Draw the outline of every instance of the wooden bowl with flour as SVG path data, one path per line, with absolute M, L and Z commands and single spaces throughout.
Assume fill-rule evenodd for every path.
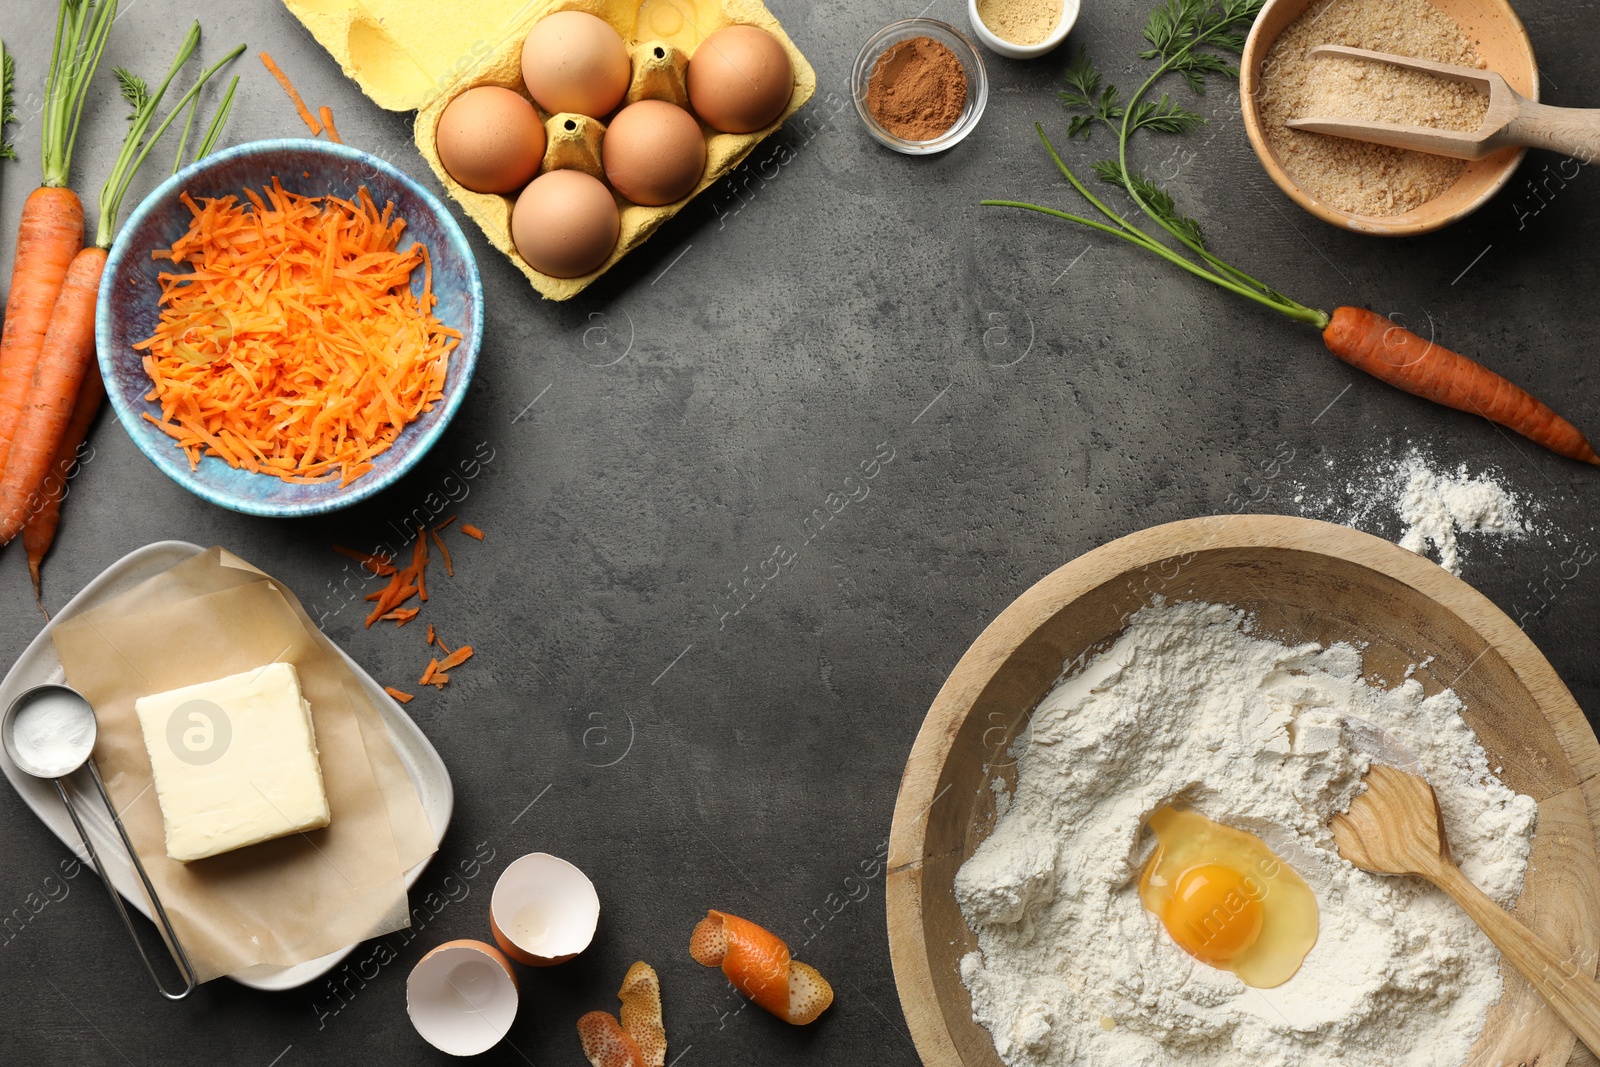
M 1015 786 L 1016 763 L 1005 755 L 1038 703 L 1077 657 L 1109 646 L 1134 612 L 1160 598 L 1228 603 L 1254 615 L 1262 637 L 1359 644 L 1367 672 L 1388 686 L 1399 683 L 1412 665 L 1432 661 L 1416 675 L 1430 695 L 1449 685 L 1466 705 L 1463 714 L 1506 786 L 1538 802 L 1538 822 L 1517 916 L 1593 972 L 1600 944 L 1600 867 L 1595 854 L 1600 815 L 1600 743 L 1570 693 L 1529 638 L 1487 598 L 1431 562 L 1384 540 L 1344 527 L 1291 516 L 1220 516 L 1163 525 L 1119 539 L 1066 564 L 1031 587 L 986 628 L 954 668 L 921 727 L 902 779 L 890 841 L 887 912 L 891 957 L 902 1006 L 918 1051 L 928 1067 L 1003 1067 L 990 1033 L 973 1020 L 971 998 L 958 971 L 960 958 L 978 946 L 956 903 L 953 879 L 996 823 L 994 777 Z M 1512 970 L 1502 965 L 1504 990 L 1467 1062 L 1471 1064 L 1537 1064 L 1547 1067 L 1594 1060 Z

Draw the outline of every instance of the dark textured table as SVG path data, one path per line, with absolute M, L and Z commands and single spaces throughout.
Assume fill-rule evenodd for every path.
M 212 508 L 161 476 L 109 416 L 97 428 L 45 578 L 53 607 L 130 549 L 164 538 L 227 546 L 288 584 L 334 638 L 382 682 L 412 683 L 426 662 L 416 630 L 365 629 L 330 543 L 394 543 L 407 521 L 453 511 L 487 531 L 483 545 L 459 542 L 457 577 L 436 581 L 427 612 L 445 638 L 479 650 L 443 692 L 425 688 L 407 708 L 451 768 L 457 806 L 445 844 L 412 892 L 420 929 L 359 947 L 328 981 L 274 995 L 217 980 L 178 1006 L 157 999 L 92 874 L 44 888 L 70 854 L 8 790 L 1 790 L 0 1063 L 267 1065 L 442 1062 L 405 1021 L 404 978 L 428 945 L 487 934 L 486 904 L 496 873 L 514 856 L 541 849 L 572 859 L 595 878 L 605 909 L 595 945 L 568 966 L 524 974 L 521 1015 L 487 1063 L 581 1064 L 575 1017 L 605 1007 L 635 958 L 659 969 L 675 1064 L 914 1064 L 886 953 L 882 862 L 899 775 L 917 726 L 945 675 L 985 624 L 1033 581 L 1085 550 L 1153 523 L 1231 510 L 1341 516 L 1324 501 L 1361 494 L 1375 466 L 1415 445 L 1439 465 L 1493 473 L 1536 511 L 1537 534 L 1513 543 L 1469 538 L 1465 577 L 1523 622 L 1585 707 L 1600 707 L 1588 624 L 1600 606 L 1594 556 L 1597 473 L 1358 375 L 1327 355 L 1313 331 L 1208 288 L 1124 246 L 1062 223 L 977 207 L 981 196 L 1019 196 L 1068 207 L 1072 197 L 1035 142 L 1032 123 L 1063 126 L 1054 97 L 1065 52 L 1026 64 L 987 55 L 993 90 L 985 120 L 966 142 L 936 159 L 901 158 L 871 143 L 848 100 L 848 71 L 866 35 L 916 6 L 776 0 L 771 5 L 819 72 L 818 98 L 738 170 L 576 301 L 549 304 L 467 223 L 483 274 L 488 321 L 479 374 L 453 427 L 416 472 L 375 501 L 320 520 L 268 522 Z M 1511 188 L 1472 219 L 1431 237 L 1389 242 L 1334 230 L 1297 209 L 1267 180 L 1243 137 L 1235 93 L 1218 84 L 1202 102 L 1214 124 L 1181 142 L 1145 140 L 1141 157 L 1206 228 L 1216 249 L 1310 305 L 1370 305 L 1482 358 L 1595 431 L 1600 421 L 1590 340 L 1600 206 L 1588 169 L 1534 152 Z M 207 58 L 248 40 L 228 143 L 300 132 L 293 109 L 252 53 L 272 51 L 312 104 L 331 104 L 346 141 L 383 155 L 439 190 L 411 141 L 411 118 L 371 104 L 283 7 L 125 0 L 74 159 L 74 184 L 91 204 L 123 130 L 110 65 L 158 77 L 193 14 L 204 11 Z M 816 1026 L 796 1031 L 753 1009 L 685 954 L 689 930 L 709 905 L 765 922 L 834 982 L 837 1004 Z M 18 58 L 19 161 L 0 166 L 0 277 L 5 277 L 21 199 L 38 181 L 39 103 L 54 21 L 50 3 L 9 0 L 0 33 Z M 1522 12 L 1543 65 L 1547 101 L 1577 105 L 1594 66 L 1594 7 L 1530 0 Z M 1071 37 L 1128 84 L 1148 0 L 1093 2 Z M 16 547 L 0 567 L 0 649 L 15 656 L 41 625 Z M 1390 538 L 1401 531 L 1392 509 L 1376 508 L 1364 524 Z M 167 150 L 154 153 L 127 206 L 156 183 Z M 965 4 L 935 0 L 927 13 L 965 26 Z

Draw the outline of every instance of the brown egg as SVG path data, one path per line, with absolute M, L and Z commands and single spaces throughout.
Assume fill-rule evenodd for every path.
M 490 193 L 512 193 L 528 183 L 537 172 L 546 148 L 546 132 L 534 105 L 514 91 L 499 86 L 477 86 L 457 95 L 442 112 L 436 130 L 437 152 L 447 172 L 462 185 L 474 191 Z
M 549 113 L 571 112 L 600 118 L 619 107 L 631 80 L 631 65 L 626 46 L 615 28 L 592 14 L 568 10 L 550 14 L 536 23 L 524 41 L 521 60 L 524 83 L 535 102 Z
M 759 28 L 736 24 L 714 32 L 697 47 L 688 66 L 687 85 L 691 106 L 699 117 L 716 130 L 729 133 L 750 133 L 770 125 L 785 110 L 793 92 L 793 71 L 789 55 L 775 38 Z
M 512 215 L 512 236 L 519 253 L 534 269 L 559 279 L 583 276 L 601 265 L 614 249 L 620 234 L 620 215 L 613 195 L 603 182 L 577 170 L 555 170 L 542 175 L 527 186 L 517 200 Z
M 706 147 L 701 128 L 692 115 L 680 107 L 661 100 L 640 100 L 617 113 L 606 132 L 601 150 L 606 177 L 620 195 L 633 203 L 652 206 L 670 204 L 688 195 L 700 181 L 706 165 Z

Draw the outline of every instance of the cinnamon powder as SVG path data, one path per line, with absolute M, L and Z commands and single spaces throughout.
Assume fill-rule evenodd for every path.
M 866 100 L 867 108 L 877 122 L 890 133 L 907 141 L 929 141 L 937 138 L 953 127 L 960 118 L 966 103 L 968 85 L 965 72 L 958 58 L 951 49 L 930 37 L 922 36 L 904 40 L 887 49 L 876 61 L 869 79 Z

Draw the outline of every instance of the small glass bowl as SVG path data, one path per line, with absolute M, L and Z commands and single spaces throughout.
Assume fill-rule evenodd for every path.
M 953 26 L 942 21 L 924 18 L 912 18 L 891 23 L 869 38 L 856 59 L 852 73 L 852 93 L 857 110 L 869 133 L 884 146 L 907 155 L 924 155 L 942 152 L 960 142 L 975 128 L 985 109 L 988 95 L 988 79 L 982 58 L 968 38 Z M 878 58 L 892 46 L 909 39 L 926 36 L 950 48 L 960 62 L 967 78 L 967 94 L 962 113 L 953 126 L 935 139 L 924 141 L 908 140 L 895 135 L 879 124 L 868 109 L 866 101 L 870 77 Z

